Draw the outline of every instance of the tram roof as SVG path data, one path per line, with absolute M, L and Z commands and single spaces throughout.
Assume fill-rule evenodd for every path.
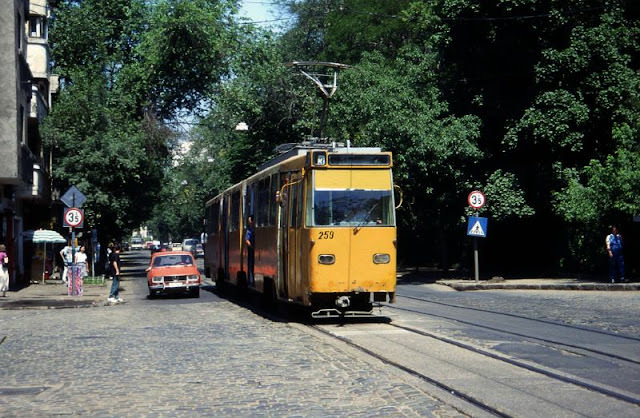
M 326 144 L 318 143 L 313 143 L 311 144 L 283 144 L 281 147 L 285 149 L 281 154 L 275 157 L 258 167 L 257 171 L 259 172 L 291 158 L 305 155 L 314 150 L 324 150 L 335 153 L 367 154 L 374 153 L 381 153 L 381 147 L 352 147 L 348 145 L 346 146 L 340 143 L 330 143 Z

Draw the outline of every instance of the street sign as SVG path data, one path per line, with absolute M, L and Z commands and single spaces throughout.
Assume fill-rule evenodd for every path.
M 486 237 L 488 218 L 480 217 L 469 217 L 468 223 L 467 234 L 468 236 L 479 237 Z
M 484 206 L 486 202 L 486 200 L 485 195 L 480 191 L 476 190 L 471 192 L 468 196 L 468 205 L 475 209 L 478 209 Z
M 84 219 L 84 215 L 82 210 L 78 208 L 73 207 L 65 209 L 63 218 L 65 227 L 72 227 L 70 228 L 82 227 Z
M 81 192 L 75 186 L 71 186 L 60 199 L 67 207 L 72 208 L 72 207 L 79 208 L 84 204 L 87 199 L 85 195 Z

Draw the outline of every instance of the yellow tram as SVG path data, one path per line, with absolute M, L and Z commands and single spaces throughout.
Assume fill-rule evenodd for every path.
M 392 172 L 392 155 L 377 148 L 359 148 L 327 145 L 297 145 L 262 166 L 256 174 L 224 191 L 206 203 L 206 222 L 205 271 L 221 288 L 229 284 L 259 292 L 268 300 L 293 303 L 308 307 L 314 317 L 369 315 L 374 305 L 383 302 L 395 302 L 396 276 L 396 227 Z M 254 217 L 254 272 L 249 271 L 247 247 L 245 237 L 248 216 Z

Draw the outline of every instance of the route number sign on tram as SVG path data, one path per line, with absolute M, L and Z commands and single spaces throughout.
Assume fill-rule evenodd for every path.
M 84 219 L 84 215 L 81 209 L 72 207 L 65 209 L 64 216 L 64 226 L 74 228 L 78 227 L 82 227 Z
M 468 196 L 468 202 L 469 206 L 475 209 L 479 209 L 481 208 L 485 205 L 486 201 L 485 195 L 480 191 L 475 190 L 477 191 L 472 191 Z

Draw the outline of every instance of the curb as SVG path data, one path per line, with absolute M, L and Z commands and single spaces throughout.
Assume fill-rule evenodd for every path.
M 595 291 L 636 291 L 640 290 L 640 283 L 475 283 L 436 281 L 437 284 L 447 286 L 459 291 L 488 290 L 562 290 Z

